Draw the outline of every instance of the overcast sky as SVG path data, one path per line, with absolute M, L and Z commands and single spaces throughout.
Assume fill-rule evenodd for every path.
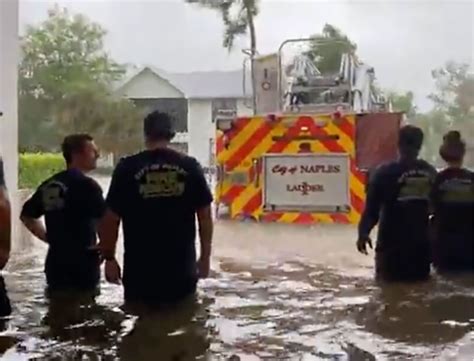
M 326 22 L 337 26 L 358 44 L 360 57 L 367 63 L 374 66 L 378 80 L 382 87 L 401 91 L 413 90 L 417 97 L 417 103 L 423 110 L 431 106 L 426 97 L 432 90 L 431 70 L 451 60 L 473 64 L 474 54 L 474 0 L 325 0 L 263 0 L 260 14 L 257 19 L 257 34 L 258 48 L 261 53 L 274 52 L 285 39 L 305 37 L 321 30 Z M 118 61 L 139 64 L 151 64 L 168 71 L 182 72 L 200 70 L 236 69 L 242 66 L 242 48 L 246 47 L 247 39 L 240 40 L 231 54 L 221 47 L 223 27 L 219 16 L 216 12 L 187 4 L 182 0 L 135 0 L 131 1 L 109 0 L 76 1 L 72 0 L 42 1 L 38 0 L 21 0 L 20 10 L 21 26 L 38 22 L 45 18 L 47 9 L 55 3 L 66 6 L 73 11 L 83 13 L 101 24 L 108 31 L 106 47 Z

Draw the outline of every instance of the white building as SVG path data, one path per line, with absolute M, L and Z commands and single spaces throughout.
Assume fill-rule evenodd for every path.
M 242 71 L 178 73 L 169 73 L 151 66 L 144 66 L 131 74 L 117 89 L 117 94 L 132 100 L 139 106 L 143 106 L 151 110 L 158 109 L 172 113 L 176 121 L 178 135 L 175 140 L 178 146 L 199 160 L 204 167 L 211 166 L 212 155 L 214 151 L 215 126 L 214 121 L 218 110 L 234 110 L 240 115 L 248 115 L 252 113 L 250 106 L 250 89 L 248 85 L 244 93 L 243 84 L 244 80 Z

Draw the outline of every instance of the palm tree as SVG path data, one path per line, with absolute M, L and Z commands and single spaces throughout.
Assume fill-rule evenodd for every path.
M 250 46 L 251 66 L 253 93 L 253 104 L 254 112 L 256 107 L 255 100 L 254 68 L 253 64 L 255 55 L 257 54 L 257 49 L 256 32 L 254 20 L 259 12 L 259 0 L 184 0 L 188 3 L 193 4 L 198 4 L 203 7 L 220 11 L 225 28 L 223 42 L 223 46 L 230 51 L 233 49 L 237 37 L 249 33 L 250 39 Z

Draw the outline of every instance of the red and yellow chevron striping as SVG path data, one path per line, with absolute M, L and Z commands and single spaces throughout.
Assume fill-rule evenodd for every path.
M 348 115 L 334 120 L 330 115 L 319 116 L 303 115 L 287 115 L 270 119 L 258 116 L 250 118 L 237 118 L 231 130 L 224 132 L 217 129 L 216 150 L 216 157 L 219 170 L 216 191 L 216 203 L 228 205 L 231 218 L 249 217 L 264 222 L 277 222 L 311 224 L 320 222 L 327 223 L 340 223 L 353 224 L 359 221 L 364 206 L 366 177 L 364 173 L 357 169 L 355 159 L 355 115 Z M 263 210 L 263 184 L 261 174 L 261 165 L 258 160 L 265 154 L 298 154 L 302 144 L 309 144 L 313 153 L 343 153 L 349 155 L 350 161 L 349 187 L 350 191 L 351 208 L 348 213 L 328 214 L 324 213 L 278 212 L 268 212 Z

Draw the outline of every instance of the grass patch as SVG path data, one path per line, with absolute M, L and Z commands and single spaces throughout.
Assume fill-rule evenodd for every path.
M 34 189 L 40 185 L 45 180 L 61 170 L 65 169 L 65 163 L 61 154 L 55 153 L 23 153 L 19 155 L 19 189 Z

